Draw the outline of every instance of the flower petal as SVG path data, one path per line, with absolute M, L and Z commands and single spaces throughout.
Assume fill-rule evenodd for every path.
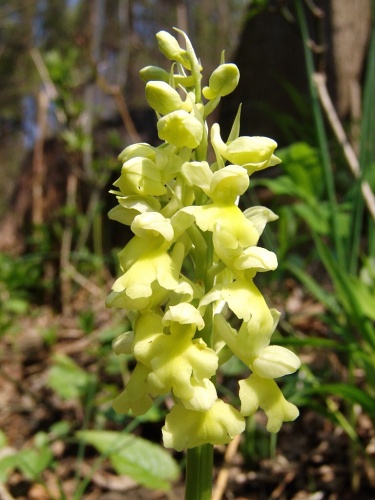
M 171 412 L 167 415 L 165 424 L 162 430 L 164 445 L 168 448 L 173 448 L 178 451 L 195 447 L 208 443 L 216 445 L 229 443 L 235 435 L 242 433 L 245 428 L 245 420 L 236 409 L 229 405 L 218 399 L 211 407 L 208 411 L 203 412 L 190 410 L 179 404 L 173 406 Z
M 261 247 L 256 246 L 252 246 L 245 249 L 239 257 L 237 257 L 234 263 L 234 267 L 239 270 L 245 270 L 250 269 L 256 272 L 262 272 L 276 269 L 278 264 L 276 254 Z
M 182 102 L 181 98 L 177 91 L 174 89 L 167 83 L 163 81 L 151 81 L 146 84 L 145 91 L 146 95 L 146 99 L 149 105 L 158 113 L 164 115 L 174 111 L 180 109 Z
M 191 380 L 191 386 L 193 387 L 194 393 L 192 397 L 188 400 L 181 400 L 181 402 L 185 408 L 196 411 L 208 411 L 217 399 L 217 394 L 215 386 L 208 378 L 198 381 L 193 378 Z
M 300 367 L 301 363 L 298 357 L 291 351 L 281 346 L 273 345 L 266 347 L 262 350 L 260 352 L 252 363 L 252 370 L 260 377 L 271 379 L 281 377 L 295 372 Z
M 133 371 L 126 387 L 122 393 L 114 399 L 112 406 L 117 413 L 126 413 L 131 410 L 133 415 L 136 416 L 142 415 L 150 409 L 152 405 L 152 398 L 148 395 L 149 389 L 147 382 L 147 378 L 149 371 L 149 369 L 140 363 L 138 363 Z
M 159 138 L 178 147 L 187 147 L 193 149 L 197 147 L 201 141 L 203 134 L 203 126 L 199 120 L 184 110 L 179 110 L 168 114 L 161 118 L 157 123 L 158 132 Z
M 272 315 L 261 293 L 252 281 L 238 280 L 229 284 L 220 284 L 213 287 L 211 291 L 204 296 L 199 304 L 199 308 L 203 307 L 210 303 L 220 300 L 224 300 L 237 317 L 247 322 L 251 321 L 254 328 L 256 324 L 261 331 L 270 331 L 274 323 Z
M 298 408 L 294 405 L 286 400 L 274 380 L 262 378 L 253 373 L 246 379 L 239 382 L 240 388 L 239 395 L 241 402 L 241 415 L 248 416 L 254 414 L 259 407 L 264 410 L 268 418 L 267 429 L 270 432 L 277 432 L 280 430 L 282 423 L 295 420 L 299 414 Z

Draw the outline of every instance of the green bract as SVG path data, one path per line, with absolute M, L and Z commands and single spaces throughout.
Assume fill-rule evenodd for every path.
M 217 122 L 209 129 L 206 119 L 222 98 L 235 89 L 239 79 L 238 67 L 222 61 L 210 76 L 208 86 L 201 88 L 202 68 L 189 40 L 184 33 L 186 48 L 182 48 L 175 37 L 162 30 L 157 36 L 160 51 L 173 62 L 170 72 L 152 65 L 142 69 L 141 76 L 146 83 L 146 99 L 156 113 L 158 136 L 162 142 L 158 147 L 143 143 L 128 145 L 119 156 L 123 164 L 120 178 L 114 183 L 118 204 L 110 212 L 109 217 L 129 227 L 134 235 L 119 254 L 121 274 L 114 283 L 106 305 L 127 310 L 131 328 L 113 343 L 116 355 L 134 355 L 136 366 L 124 390 L 112 403 L 116 411 L 141 415 L 151 407 L 153 397 L 170 394 L 174 403 L 163 428 L 165 446 L 181 450 L 207 444 L 225 444 L 245 429 L 245 417 L 262 408 L 268 417 L 267 430 L 277 432 L 283 422 L 296 419 L 298 408 L 285 400 L 274 379 L 294 373 L 301 364 L 296 355 L 286 348 L 269 344 L 280 315 L 275 309 L 270 309 L 254 281 L 255 274 L 277 269 L 277 258 L 274 253 L 257 245 L 267 223 L 278 217 L 266 207 L 249 207 L 243 212 L 238 205 L 238 199 L 249 188 L 249 176 L 257 171 L 277 164 L 280 160 L 273 154 L 277 144 L 271 138 L 240 136 L 240 109 L 237 114 L 228 140 L 224 143 Z M 239 382 L 240 410 L 221 400 L 213 382 L 219 363 L 236 355 L 248 367 L 249 376 Z M 232 326 L 222 312 L 230 310 L 237 328 Z M 216 161 L 210 165 L 208 157 L 216 156 Z

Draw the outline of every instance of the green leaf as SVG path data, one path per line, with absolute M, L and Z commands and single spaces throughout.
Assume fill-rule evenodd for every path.
M 359 307 L 362 313 L 366 316 L 372 320 L 375 320 L 375 294 L 370 289 L 362 280 L 357 277 L 353 276 L 348 276 L 347 281 L 351 288 L 355 294 Z
M 221 370 L 224 375 L 229 377 L 233 377 L 240 374 L 243 374 L 247 369 L 246 365 L 238 358 L 236 356 L 232 356 L 228 361 L 221 365 Z
M 305 270 L 291 262 L 286 262 L 286 268 L 293 273 L 296 277 L 308 290 L 311 294 L 329 310 L 333 311 L 335 313 L 339 313 L 339 308 L 335 296 L 328 292 L 308 273 Z
M 112 465 L 118 474 L 128 475 L 142 485 L 152 489 L 157 489 L 166 490 L 170 489 L 170 483 L 178 478 L 179 472 L 178 466 L 169 453 L 160 446 L 144 439 L 133 435 L 112 431 L 89 431 L 78 431 L 76 434 L 78 438 L 93 446 L 101 453 L 109 457 Z
M 294 209 L 298 216 L 302 218 L 308 226 L 314 230 L 318 234 L 328 235 L 330 232 L 330 226 L 328 218 L 328 213 L 322 210 L 322 205 L 319 207 L 313 207 L 308 205 L 304 203 L 299 203 L 294 205 Z
M 351 348 L 346 345 L 341 345 L 338 340 L 329 339 L 318 337 L 311 337 L 309 336 L 304 338 L 292 337 L 284 337 L 280 335 L 276 331 L 272 337 L 272 344 L 284 346 L 303 347 L 312 347 L 319 348 L 334 349 L 342 351 L 346 351 Z
M 343 398 L 344 400 L 353 404 L 359 404 L 362 408 L 371 418 L 375 418 L 375 411 L 374 400 L 364 391 L 354 386 L 343 383 L 333 383 L 331 384 L 324 384 L 311 388 L 300 391 L 300 393 L 306 396 L 315 394 L 326 395 L 334 395 Z
M 306 199 L 307 193 L 301 188 L 290 178 L 286 175 L 282 175 L 274 179 L 258 179 L 253 181 L 253 186 L 261 185 L 266 187 L 272 191 L 276 195 L 288 195 L 292 197 L 297 197 L 302 199 Z
M 51 464 L 53 457 L 51 450 L 47 446 L 37 450 L 32 448 L 21 450 L 18 454 L 18 467 L 24 474 L 27 478 L 33 480 L 37 480 L 42 472 Z
M 15 454 L 11 454 L 7 455 L 0 459 L 0 482 L 5 482 L 7 479 L 9 474 L 16 468 L 17 468 L 19 462 L 19 458 L 18 453 L 13 453 Z
M 322 171 L 318 151 L 314 148 L 303 142 L 298 142 L 292 144 L 288 147 L 281 150 L 277 153 L 283 163 L 283 168 L 286 173 L 294 182 L 298 186 L 304 191 L 317 199 L 320 197 L 323 189 L 323 182 Z
M 90 381 L 90 375 L 76 364 L 70 357 L 63 355 L 56 355 L 54 358 L 54 364 L 49 371 L 47 381 L 47 383 L 58 395 L 64 399 L 74 399 L 85 393 L 87 387 Z

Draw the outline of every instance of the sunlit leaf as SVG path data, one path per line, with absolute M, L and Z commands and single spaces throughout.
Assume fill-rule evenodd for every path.
M 87 443 L 93 446 L 101 453 L 109 457 L 112 465 L 118 474 L 127 475 L 141 484 L 152 489 L 156 489 L 169 490 L 171 481 L 178 479 L 179 471 L 177 464 L 168 452 L 158 445 L 136 436 L 113 431 L 77 431 L 77 437 Z

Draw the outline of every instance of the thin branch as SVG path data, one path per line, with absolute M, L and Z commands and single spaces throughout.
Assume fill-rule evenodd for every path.
M 111 84 L 96 70 L 96 82 L 103 92 L 113 97 L 116 103 L 123 122 L 128 133 L 131 142 L 140 142 L 140 138 L 130 114 L 126 101 L 124 97 L 121 89 L 119 85 Z
M 103 290 L 86 278 L 85 276 L 78 272 L 76 268 L 69 262 L 66 265 L 65 271 L 69 276 L 72 279 L 78 283 L 81 287 L 86 289 L 90 293 L 94 296 L 102 298 L 104 293 Z
M 326 114 L 327 118 L 338 141 L 342 147 L 346 159 L 354 177 L 357 179 L 361 179 L 361 168 L 357 157 L 347 137 L 343 127 L 334 107 L 327 88 L 325 75 L 320 73 L 314 73 L 313 80 L 318 93 L 319 99 Z M 375 196 L 370 186 L 367 181 L 361 181 L 361 190 L 367 207 L 373 219 L 375 220 Z
M 71 216 L 67 215 L 66 214 L 64 227 L 61 241 L 60 258 L 60 269 L 61 291 L 61 301 L 64 314 L 68 312 L 68 307 L 71 289 L 70 277 L 67 271 L 69 267 L 73 234 L 73 225 Z M 74 173 L 70 173 L 67 180 L 67 184 L 66 207 L 76 207 L 77 186 L 78 182 L 77 177 Z
M 236 435 L 227 447 L 224 458 L 224 465 L 220 470 L 212 496 L 212 500 L 221 500 L 225 492 L 227 485 L 229 477 L 229 469 L 232 461 L 237 451 L 238 447 L 240 443 L 241 435 Z
M 58 96 L 58 92 L 51 78 L 47 67 L 45 63 L 39 50 L 35 47 L 30 49 L 30 55 L 34 63 L 42 81 L 46 93 L 50 101 L 56 100 Z M 58 121 L 61 124 L 66 124 L 67 120 L 66 114 L 59 108 L 56 106 L 54 110 Z
M 46 168 L 44 154 L 44 146 L 47 129 L 47 118 L 49 102 L 49 98 L 47 94 L 44 90 L 40 89 L 38 94 L 37 107 L 38 105 L 37 116 L 37 120 L 38 134 L 35 142 L 33 154 L 33 158 L 32 193 L 32 221 L 34 225 L 39 225 L 43 223 L 44 214 L 43 213 L 43 186 L 46 173 Z

